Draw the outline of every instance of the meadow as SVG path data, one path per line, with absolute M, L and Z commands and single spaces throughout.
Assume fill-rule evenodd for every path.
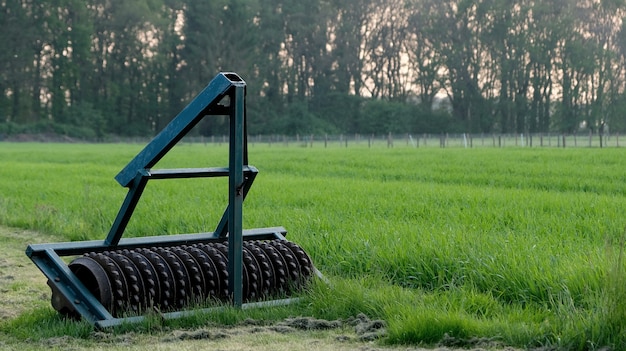
M 623 149 L 493 148 L 415 148 L 407 146 L 306 147 L 257 144 L 250 147 L 250 161 L 260 172 L 244 204 L 244 228 L 283 226 L 289 231 L 288 238 L 303 247 L 331 284 L 317 283 L 304 296 L 306 303 L 275 313 L 265 312 L 267 320 L 300 313 L 326 319 L 346 318 L 361 313 L 386 320 L 388 333 L 381 343 L 431 346 L 446 338 L 470 347 L 474 339 L 489 340 L 502 345 L 588 350 L 603 348 L 626 349 L 626 269 L 622 256 L 625 238 L 626 162 Z M 0 143 L 0 225 L 41 231 L 61 241 L 104 239 L 127 191 L 112 179 L 144 145 L 140 144 L 62 144 Z M 213 231 L 227 203 L 227 183 L 224 178 L 150 181 L 124 237 Z M 184 143 L 174 148 L 155 168 L 227 166 L 227 145 Z M 0 322 L 0 330 L 10 334 L 37 319 L 32 317 Z M 48 309 L 34 311 L 49 319 L 47 336 L 61 323 Z

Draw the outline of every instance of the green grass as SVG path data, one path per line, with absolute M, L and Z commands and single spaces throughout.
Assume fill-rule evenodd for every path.
M 282 225 L 289 230 L 289 238 L 304 247 L 320 270 L 332 279 L 332 286 L 316 285 L 309 294 L 309 303 L 278 314 L 302 313 L 327 318 L 346 318 L 361 312 L 386 320 L 390 328 L 386 342 L 400 344 L 433 344 L 449 336 L 462 342 L 482 338 L 522 347 L 545 346 L 584 350 L 610 346 L 620 349 L 626 346 L 626 280 L 622 255 L 624 237 L 626 198 L 626 159 L 622 149 L 557 149 L 553 148 L 455 149 L 367 146 L 315 148 L 250 145 L 250 163 L 261 170 L 244 205 L 244 228 Z M 0 224 L 37 230 L 56 235 L 60 241 L 104 238 L 126 193 L 113 178 L 144 145 L 0 144 Z M 227 204 L 227 184 L 224 179 L 160 180 L 150 183 L 127 230 L 126 236 L 212 231 Z M 159 168 L 227 166 L 227 146 L 188 144 L 177 146 L 159 163 Z M 273 319 L 271 310 L 260 317 Z

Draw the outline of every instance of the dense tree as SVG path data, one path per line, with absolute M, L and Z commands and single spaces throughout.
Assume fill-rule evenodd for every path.
M 584 119 L 593 126 L 616 123 L 618 128 L 620 119 L 624 122 L 622 109 L 616 106 L 619 99 L 620 89 L 622 93 L 624 78 L 623 73 L 624 61 L 619 61 L 619 38 L 622 18 L 624 18 L 625 2 L 621 0 L 605 0 L 592 4 L 589 13 L 590 21 L 585 23 L 588 27 L 583 29 L 589 35 L 593 52 L 592 61 L 593 72 L 590 77 L 589 90 L 585 101 L 589 106 L 589 113 Z
M 248 83 L 248 102 L 251 133 L 334 133 L 441 132 L 445 131 L 526 133 L 555 131 L 572 133 L 586 127 L 596 131 L 609 124 L 612 131 L 626 130 L 626 34 L 623 20 L 626 8 L 624 0 L 588 0 L 576 2 L 568 0 L 314 0 L 310 1 L 282 0 L 46 0 L 0 1 L 0 90 L 0 134 L 23 130 L 43 131 L 53 127 L 66 132 L 78 127 L 77 133 L 92 137 L 115 135 L 152 135 L 173 118 L 218 71 L 237 71 Z M 205 135 L 226 133 L 227 125 L 220 117 L 203 122 L 198 131 Z M 443 97 L 449 102 L 450 110 L 436 108 Z
M 35 1 L 25 0 L 0 2 L 0 26 L 2 33 L 0 40 L 3 50 L 0 50 L 0 88 L 3 93 L 0 97 L 0 120 L 16 122 L 33 122 L 38 120 L 40 111 L 39 95 L 34 89 L 43 83 L 36 75 L 42 64 L 38 59 L 44 49 L 42 28 L 37 25 L 43 14 L 41 9 L 42 5 Z
M 405 11 L 405 0 L 372 0 L 366 26 L 363 45 L 365 49 L 363 57 L 364 64 L 363 75 L 367 92 L 371 97 L 399 101 L 406 101 L 411 85 L 411 74 L 407 60 L 409 31 L 409 24 L 408 19 L 411 11 Z
M 475 2 L 464 0 L 442 2 L 434 0 L 427 0 L 429 12 L 433 13 L 433 27 L 431 33 L 436 50 L 440 53 L 445 71 L 442 84 L 450 100 L 455 115 L 464 125 L 465 130 L 471 132 L 482 131 L 484 125 L 491 125 L 492 112 L 491 103 L 486 97 L 490 88 L 486 83 L 490 81 L 483 79 L 489 75 L 489 67 L 492 63 L 487 51 L 485 42 L 480 40 L 484 24 L 488 23 L 487 8 L 489 4 L 484 1 Z
M 418 97 L 419 102 L 428 108 L 432 108 L 436 96 L 443 88 L 441 76 L 441 72 L 444 67 L 443 58 L 434 41 L 434 35 L 432 35 L 436 29 L 434 21 L 437 19 L 436 15 L 436 9 L 432 6 L 428 7 L 424 6 L 418 11 L 413 11 L 408 19 L 409 32 L 410 32 L 407 42 L 407 55 L 409 62 L 410 70 L 414 76 L 415 91 L 413 91 Z M 417 6 L 421 1 L 414 1 L 412 6 Z

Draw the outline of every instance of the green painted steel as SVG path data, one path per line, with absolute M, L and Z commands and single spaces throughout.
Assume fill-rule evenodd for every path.
M 227 211 L 228 217 L 228 259 L 229 284 L 232 300 L 235 306 L 241 307 L 243 303 L 243 257 L 242 218 L 244 175 L 243 173 L 244 155 L 248 151 L 244 149 L 245 139 L 244 127 L 245 121 L 245 88 L 241 86 L 236 86 L 230 104 L 231 113 L 230 124 L 229 165 L 230 174 L 229 179 L 229 203 Z
M 115 178 L 121 186 L 128 187 L 128 193 L 105 240 L 28 245 L 26 253 L 48 279 L 48 283 L 66 305 L 70 305 L 83 318 L 97 327 L 113 326 L 121 323 L 142 321 L 144 317 L 114 318 L 104 307 L 84 286 L 60 257 L 118 249 L 130 249 L 162 245 L 187 244 L 228 240 L 229 293 L 234 306 L 245 307 L 242 300 L 243 292 L 243 240 L 285 239 L 286 231 L 283 227 L 262 228 L 242 230 L 242 210 L 243 202 L 258 172 L 256 168 L 248 164 L 245 98 L 246 84 L 236 73 L 220 73 L 209 83 L 207 87 L 152 140 L 146 146 Z M 149 180 L 191 178 L 199 177 L 229 177 L 229 203 L 215 231 L 206 233 L 172 235 L 122 239 L 123 233 Z M 152 170 L 153 166 L 204 117 L 211 115 L 228 115 L 230 119 L 229 167 Z M 169 317 L 184 316 L 185 312 L 168 313 Z
M 206 115 L 228 115 L 227 106 L 221 103 L 225 96 L 229 95 L 231 88 L 236 86 L 245 89 L 246 84 L 236 73 L 220 73 L 152 140 L 115 178 L 121 186 L 128 187 L 131 182 L 135 178 L 137 170 L 151 168 Z

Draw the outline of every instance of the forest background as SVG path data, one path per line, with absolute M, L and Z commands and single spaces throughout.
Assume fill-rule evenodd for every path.
M 571 133 L 626 130 L 626 2 L 619 0 L 210 0 L 0 0 L 0 135 L 54 132 L 93 140 L 107 136 L 151 136 L 163 128 L 220 71 L 237 72 L 247 83 L 248 126 L 250 134 L 389 133 Z M 196 133 L 204 135 L 223 135 L 229 126 L 222 118 L 205 119 Z

